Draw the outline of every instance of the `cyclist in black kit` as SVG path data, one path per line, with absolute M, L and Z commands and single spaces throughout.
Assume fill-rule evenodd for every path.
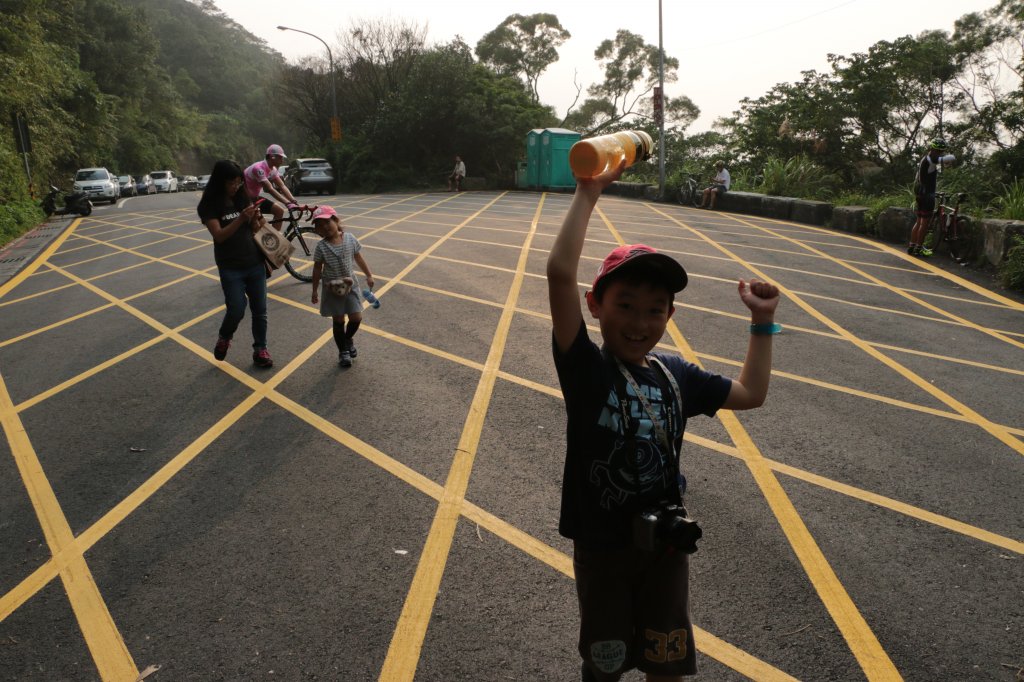
M 947 143 L 941 138 L 936 138 L 929 144 L 928 151 L 919 164 L 914 184 L 915 201 L 917 216 L 917 220 L 912 230 L 907 251 L 911 256 L 928 257 L 932 255 L 932 251 L 923 247 L 929 221 L 935 209 L 935 199 L 938 171 L 940 167 L 952 165 L 956 159 L 952 154 L 941 155 L 947 148 Z

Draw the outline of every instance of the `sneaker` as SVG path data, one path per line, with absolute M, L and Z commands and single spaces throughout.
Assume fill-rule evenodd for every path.
M 350 352 L 346 350 L 347 351 L 341 351 L 339 355 L 339 366 L 344 368 L 351 367 L 352 363 L 351 359 Z
M 219 337 L 214 349 L 213 353 L 216 360 L 220 361 L 224 360 L 231 343 L 229 339 Z
M 907 250 L 908 255 L 915 255 L 916 251 L 918 247 L 914 244 L 909 244 Z
M 269 368 L 273 366 L 273 361 L 268 350 L 265 348 L 257 349 L 253 354 L 253 361 L 256 366 L 263 368 Z
M 349 356 L 353 359 L 357 357 L 357 350 L 353 343 L 352 339 L 348 339 L 348 350 Z
M 915 254 L 916 255 L 923 258 L 930 258 L 933 254 L 933 250 L 924 247 L 920 247 Z

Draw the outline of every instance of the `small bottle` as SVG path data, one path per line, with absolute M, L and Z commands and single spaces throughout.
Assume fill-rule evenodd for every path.
M 649 158 L 653 150 L 653 140 L 645 131 L 624 131 L 581 140 L 574 144 L 569 153 L 569 162 L 575 176 L 579 178 L 591 178 L 599 175 L 610 168 L 615 168 L 624 158 L 628 167 L 639 161 Z
M 370 303 L 373 308 L 376 309 L 380 308 L 381 304 L 379 300 L 373 293 L 369 288 L 363 288 L 362 294 L 365 300 Z

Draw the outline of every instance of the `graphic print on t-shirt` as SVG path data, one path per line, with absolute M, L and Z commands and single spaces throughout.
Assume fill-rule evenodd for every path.
M 590 463 L 589 482 L 600 490 L 599 502 L 602 508 L 611 510 L 625 506 L 638 495 L 645 497 L 671 489 L 676 483 L 673 458 L 662 452 L 652 421 L 631 386 L 626 384 L 626 411 L 631 427 L 636 425 L 636 434 L 629 436 L 624 428 L 619 398 L 615 390 L 610 390 L 597 425 L 613 433 L 614 447 L 604 457 L 598 456 Z M 660 387 L 643 383 L 640 388 L 663 428 L 669 423 L 667 417 L 670 404 Z

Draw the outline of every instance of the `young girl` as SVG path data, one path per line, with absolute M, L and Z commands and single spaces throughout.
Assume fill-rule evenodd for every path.
M 255 210 L 243 188 L 243 172 L 235 162 L 226 160 L 216 162 L 197 208 L 198 215 L 213 237 L 216 262 L 225 299 L 226 312 L 219 331 L 219 337 L 214 349 L 214 358 L 224 361 L 234 333 L 244 316 L 247 302 L 252 314 L 253 361 L 256 366 L 270 368 L 273 363 L 267 347 L 267 294 L 265 260 L 252 235 L 259 228 L 261 218 Z
M 353 269 L 353 259 L 364 274 L 368 288 L 374 287 L 374 279 L 366 262 L 361 253 L 361 245 L 353 235 L 346 233 L 334 209 L 328 206 L 322 206 L 315 210 L 312 218 L 315 229 L 322 239 L 315 249 L 312 279 L 312 304 L 320 303 L 320 315 L 333 319 L 333 333 L 339 352 L 339 366 L 350 367 L 357 353 L 352 339 L 362 320 L 362 306 L 358 296 L 359 287 Z M 337 295 L 332 290 L 331 281 L 346 279 L 351 288 L 343 295 Z M 348 318 L 347 328 L 344 321 L 347 314 Z

